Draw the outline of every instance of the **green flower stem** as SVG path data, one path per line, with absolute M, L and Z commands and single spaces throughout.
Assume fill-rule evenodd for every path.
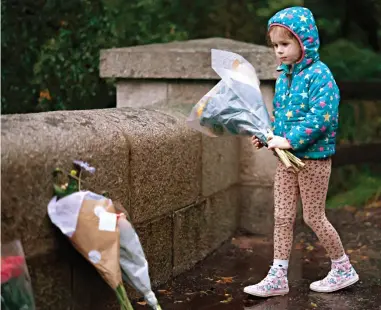
M 133 308 L 128 297 L 125 289 L 123 283 L 120 283 L 116 289 L 116 294 L 119 302 L 121 306 L 121 310 L 133 310 Z
M 78 190 L 81 191 L 81 179 L 82 169 L 80 169 L 78 179 Z
M 34 309 L 34 301 L 32 293 L 29 289 L 25 275 L 18 276 L 20 277 L 10 279 L 10 280 L 2 284 L 1 285 L 1 309 L 6 310 L 21 309 L 30 310 Z
M 305 165 L 300 159 L 290 152 L 286 150 L 287 151 L 285 151 L 290 160 L 294 162 L 299 168 L 303 168 Z

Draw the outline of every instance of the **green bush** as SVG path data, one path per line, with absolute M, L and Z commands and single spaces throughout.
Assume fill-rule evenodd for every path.
M 11 0 L 2 2 L 1 28 L 2 66 L 1 74 L 2 88 L 1 107 L 3 113 L 23 113 L 67 109 L 83 109 L 102 108 L 115 105 L 115 90 L 112 82 L 99 78 L 99 51 L 103 49 L 143 44 L 210 37 L 226 37 L 231 39 L 265 45 L 267 19 L 282 7 L 302 4 L 301 0 L 272 0 L 250 1 L 212 0 L 208 2 L 203 0 L 85 0 L 81 1 L 73 0 Z M 322 48 L 322 58 L 332 69 L 337 79 L 348 80 L 381 79 L 381 58 L 373 52 L 346 41 L 338 41 Z M 341 20 L 336 11 L 341 9 L 339 5 L 328 17 L 325 8 L 331 3 L 325 2 L 326 7 L 315 1 L 314 11 L 320 9 L 322 17 L 316 19 L 323 31 L 322 41 L 330 42 L 332 38 L 337 37 Z
M 321 58 L 331 69 L 336 79 L 344 81 L 347 80 L 355 81 L 372 80 L 381 80 L 381 55 L 369 49 L 358 46 L 352 42 L 344 40 L 339 40 L 323 47 L 320 52 Z
M 111 21 L 115 12 L 109 11 L 100 2 L 87 0 L 75 4 L 82 6 L 77 15 L 72 15 L 70 19 L 61 21 L 61 26 L 54 37 L 47 40 L 40 48 L 37 61 L 34 65 L 34 77 L 31 82 L 40 89 L 40 96 L 38 106 L 38 110 L 84 109 L 99 108 L 109 104 L 110 99 L 114 96 L 113 89 L 104 80 L 99 78 L 98 68 L 99 64 L 99 53 L 101 48 L 115 46 L 118 41 L 112 26 Z M 69 12 L 75 8 L 68 8 Z
M 26 0 L 21 3 L 17 1 L 2 3 L 2 70 L 1 74 L 2 86 L 1 108 L 3 114 L 12 113 L 24 113 L 57 110 L 88 109 L 103 108 L 115 105 L 115 89 L 112 81 L 99 78 L 99 53 L 101 49 L 175 40 L 187 38 L 187 33 L 171 22 L 173 11 L 166 0 L 85 0 L 81 1 L 65 0 L 56 0 L 40 1 Z
M 381 140 L 381 100 L 376 101 L 356 100 L 343 100 L 340 104 L 339 113 L 340 111 L 340 118 L 338 132 L 337 136 L 339 144 L 362 143 L 370 143 L 378 141 L 379 143 Z
M 2 16 L 2 60 L 3 64 L 2 77 L 2 113 L 16 113 L 35 112 L 53 110 L 98 108 L 107 106 L 114 97 L 113 88 L 100 78 L 98 72 L 100 49 L 115 46 L 117 39 L 111 21 L 114 13 L 106 8 L 100 0 L 68 1 L 60 0 L 40 2 L 25 1 L 25 5 L 9 2 L 3 5 Z

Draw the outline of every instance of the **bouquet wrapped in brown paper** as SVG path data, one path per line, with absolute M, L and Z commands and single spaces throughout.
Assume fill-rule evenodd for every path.
M 79 168 L 71 171 L 71 177 L 68 183 L 61 186 L 54 185 L 56 196 L 51 200 L 48 206 L 48 213 L 51 220 L 70 240 L 73 245 L 97 270 L 104 279 L 116 293 L 119 302 L 122 310 L 131 310 L 132 306 L 127 296 L 123 283 L 119 261 L 120 257 L 120 232 L 117 224 L 118 220 L 118 215 L 111 200 L 101 195 L 88 191 L 80 191 L 81 171 L 84 169 L 93 173 L 95 169 L 82 162 L 75 162 L 75 167 Z M 56 175 L 59 174 L 60 170 L 56 170 Z

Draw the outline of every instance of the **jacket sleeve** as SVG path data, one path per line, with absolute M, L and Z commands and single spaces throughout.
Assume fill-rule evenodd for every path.
M 317 76 L 315 81 L 311 83 L 309 98 L 309 110 L 306 114 L 305 118 L 297 125 L 292 127 L 290 131 L 286 135 L 286 137 L 295 151 L 302 151 L 306 149 L 325 133 L 325 132 L 332 124 L 332 118 L 337 118 L 339 101 L 339 92 L 333 77 L 322 80 L 321 76 Z
M 283 77 L 279 76 L 276 81 L 275 86 L 275 95 L 273 101 L 273 108 L 271 113 L 270 114 L 271 125 L 271 129 L 273 133 L 277 133 L 279 132 L 279 128 L 278 128 L 275 116 L 276 109 L 278 108 L 277 105 L 277 104 L 279 100 L 278 89 L 280 86 L 280 79 Z

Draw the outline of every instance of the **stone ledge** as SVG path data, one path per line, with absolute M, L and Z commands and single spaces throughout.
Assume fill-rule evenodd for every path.
M 200 196 L 201 186 L 201 135 L 186 128 L 181 113 L 143 109 L 120 109 L 54 112 L 22 115 L 7 115 L 1 117 L 2 125 L 1 165 L 2 175 L 2 243 L 18 238 L 22 242 L 32 276 L 33 286 L 39 309 L 85 309 L 87 304 L 92 309 L 103 309 L 114 306 L 115 299 L 108 292 L 95 304 L 87 299 L 81 303 L 79 295 L 72 292 L 72 285 L 81 286 L 94 280 L 94 292 L 99 292 L 107 286 L 92 278 L 98 275 L 92 271 L 89 279 L 85 281 L 86 272 L 82 272 L 83 260 L 79 260 L 78 255 L 73 258 L 59 256 L 64 247 L 67 253 L 73 253 L 74 249 L 67 249 L 67 242 L 63 235 L 53 226 L 47 215 L 47 205 L 52 196 L 52 171 L 58 166 L 69 170 L 73 159 L 85 160 L 97 168 L 96 174 L 87 178 L 90 189 L 96 192 L 108 189 L 113 200 L 118 201 L 134 216 L 134 223 L 139 222 L 136 226 L 150 264 L 153 285 L 170 279 L 172 272 L 172 216 L 174 211 L 182 207 L 196 202 Z M 40 265 L 41 260 L 52 266 Z
M 129 197 L 128 184 L 129 147 L 126 137 L 115 125 L 106 118 L 107 112 L 102 110 L 92 110 L 94 111 L 54 112 L 20 115 L 7 115 L 1 117 L 2 136 L 1 147 L 1 177 L 2 185 L 1 189 L 2 217 L 2 242 L 6 242 L 17 238 L 21 239 L 27 256 L 46 252 L 57 247 L 57 242 L 52 232 L 53 227 L 47 216 L 47 206 L 52 196 L 52 172 L 57 166 L 69 170 L 74 159 L 78 159 L 86 161 L 97 168 L 96 175 L 87 177 L 91 185 L 90 189 L 97 192 L 108 190 L 114 200 L 119 201 L 124 207 L 128 208 Z
M 100 57 L 100 76 L 104 78 L 113 78 L 160 79 L 210 79 L 218 80 L 220 79 L 211 67 L 210 50 L 214 48 L 227 50 L 238 53 L 247 59 L 255 67 L 258 76 L 260 80 L 275 80 L 275 75 L 276 63 L 275 58 L 271 49 L 265 46 L 258 45 L 221 38 L 204 39 L 136 46 L 132 47 L 101 50 Z
M 114 120 L 118 119 L 118 126 L 128 139 L 130 147 L 129 185 L 131 217 L 134 223 L 141 223 L 169 213 L 192 203 L 200 196 L 201 186 L 201 134 L 186 127 L 184 115 L 166 110 L 121 108 L 109 110 L 108 114 Z

